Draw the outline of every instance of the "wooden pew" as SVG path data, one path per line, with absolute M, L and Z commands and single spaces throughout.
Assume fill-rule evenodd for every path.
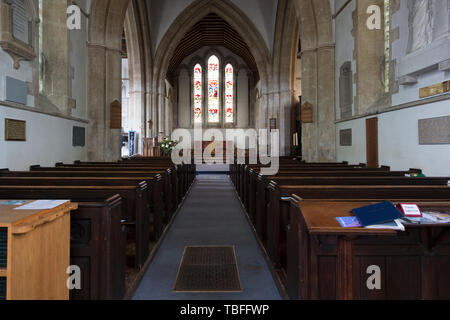
M 75 202 L 91 202 L 89 201 L 102 202 L 118 193 L 122 198 L 122 217 L 127 227 L 127 238 L 135 243 L 134 248 L 135 249 L 134 262 L 135 267 L 141 268 L 145 262 L 149 254 L 150 230 L 150 222 L 147 195 L 147 184 L 143 182 L 136 186 L 22 186 L 0 186 L 0 199 L 43 199 L 47 198 L 58 199 L 69 199 Z
M 126 235 L 121 226 L 122 212 L 122 204 L 120 195 L 115 195 L 102 201 L 96 202 L 78 202 L 78 209 L 71 213 L 71 240 L 70 249 L 71 265 L 78 265 L 81 270 L 81 290 L 70 290 L 70 300 L 108 300 L 123 299 L 125 292 L 125 267 Z M 20 191 L 14 190 L 10 193 L 14 199 L 26 199 Z M 6 199 L 7 194 L 3 191 L 1 199 Z M 49 194 L 45 193 L 43 198 L 48 198 Z M 66 195 L 65 199 L 71 198 Z
M 164 216 L 168 217 L 172 215 L 178 206 L 179 202 L 179 196 L 177 196 L 178 191 L 177 187 L 178 183 L 175 179 L 176 175 L 172 175 L 172 170 L 163 168 L 152 168 L 147 171 L 144 167 L 136 167 L 96 166 L 84 166 L 80 167 L 74 166 L 43 167 L 38 165 L 29 167 L 31 171 L 44 171 L 49 172 L 54 171 L 59 172 L 63 172 L 67 171 L 72 172 L 83 172 L 83 176 L 87 172 L 109 172 L 104 176 L 110 176 L 111 173 L 118 172 L 123 172 L 125 177 L 130 173 L 138 172 L 142 175 L 157 174 L 161 174 L 163 177 L 163 192 L 162 196 L 164 200 Z M 183 194 L 186 192 L 183 188 Z
M 406 299 L 423 300 L 450 299 L 450 275 L 448 271 L 450 263 L 450 224 L 432 225 L 407 225 L 404 233 L 391 230 L 379 230 L 360 228 L 341 228 L 334 217 L 349 216 L 351 209 L 371 204 L 368 202 L 335 202 L 299 201 L 292 199 L 290 203 L 290 226 L 287 236 L 287 291 L 290 299 L 360 299 L 365 300 L 378 299 L 387 300 Z M 372 265 L 379 266 L 381 273 L 381 289 L 371 291 L 367 286 L 368 277 L 367 268 Z M 422 210 L 450 211 L 450 202 L 444 203 L 418 203 Z
M 59 185 L 68 186 L 139 186 L 140 182 L 145 182 L 150 187 L 146 188 L 148 192 L 147 196 L 148 204 L 153 220 L 153 231 L 151 234 L 151 241 L 158 241 L 164 230 L 164 217 L 162 208 L 163 204 L 161 200 L 161 178 L 159 174 L 153 177 L 74 177 L 57 177 L 35 176 L 31 172 L 25 176 L 0 176 L 0 185 L 11 186 L 29 185 L 38 186 L 55 186 Z
M 446 186 L 419 186 L 415 185 L 403 186 L 368 186 L 364 185 L 356 186 L 347 185 L 341 186 L 279 186 L 275 183 L 271 182 L 268 187 L 269 193 L 269 202 L 267 212 L 267 216 L 259 218 L 266 223 L 260 235 L 261 240 L 266 243 L 269 256 L 277 267 L 280 265 L 281 256 L 284 255 L 285 239 L 286 230 L 289 223 L 288 211 L 289 205 L 289 197 L 294 196 L 304 200 L 343 201 L 377 200 L 382 201 L 389 199 L 393 201 L 410 201 L 417 202 L 424 201 L 428 202 L 447 201 L 450 197 L 450 187 Z
M 370 177 L 364 176 L 330 176 L 326 177 L 316 176 L 298 176 L 294 174 L 293 176 L 271 176 L 265 177 L 261 175 L 257 175 L 255 172 L 251 172 L 251 176 L 248 185 L 248 193 L 247 197 L 244 201 L 248 213 L 253 222 L 255 222 L 256 216 L 256 210 L 264 210 L 268 202 L 266 195 L 268 185 L 272 181 L 280 185 L 439 185 L 446 186 L 450 180 L 450 177 L 421 177 L 415 178 L 395 176 L 378 177 L 374 176 Z M 257 198 L 261 202 L 257 204 Z
M 389 171 L 390 167 L 383 167 L 370 169 L 366 168 L 357 168 L 341 167 L 337 168 L 325 167 L 320 168 L 300 167 L 289 167 L 291 168 L 280 167 L 276 175 L 279 176 L 290 176 L 294 175 L 299 176 L 305 175 L 310 176 L 334 176 L 338 175 L 342 176 L 353 175 L 378 176 L 404 176 L 413 173 L 422 173 L 411 169 L 408 171 Z M 248 186 L 251 179 L 251 168 L 245 166 L 239 176 L 237 189 L 240 197 L 244 200 L 248 190 Z M 260 173 L 257 169 L 256 173 Z

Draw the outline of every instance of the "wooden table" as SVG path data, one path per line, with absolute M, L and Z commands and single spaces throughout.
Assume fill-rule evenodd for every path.
M 52 209 L 44 210 L 13 210 L 23 205 L 0 205 L 0 249 L 7 252 L 6 258 L 0 266 L 0 279 L 3 283 L 4 293 L 0 292 L 0 296 L 9 300 L 69 300 L 69 290 L 66 284 L 69 275 L 65 272 L 70 264 L 70 211 L 77 209 L 78 205 L 68 201 Z M 33 201 L 25 201 L 26 204 Z M 5 199 L 0 201 L 4 203 Z
M 292 199 L 290 203 L 290 227 L 287 233 L 287 265 L 286 269 L 288 294 L 293 299 L 450 299 L 450 275 L 448 271 L 450 264 L 450 224 L 406 225 L 405 232 L 386 229 L 342 228 L 335 217 L 352 216 L 351 209 L 368 205 L 376 202 L 347 202 L 299 201 Z M 371 290 L 367 285 L 367 281 L 370 276 L 367 269 L 371 266 L 379 266 L 381 273 L 381 289 Z M 450 203 L 424 203 L 419 205 L 422 210 L 450 211 Z

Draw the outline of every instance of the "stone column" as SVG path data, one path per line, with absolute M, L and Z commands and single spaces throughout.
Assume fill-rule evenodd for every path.
M 42 23 L 43 33 L 43 46 L 42 51 L 45 57 L 45 68 L 43 93 L 50 101 L 54 105 L 63 113 L 67 115 L 71 115 L 71 109 L 69 103 L 69 31 L 66 24 L 67 20 L 67 2 L 63 1 L 43 1 L 43 19 Z
M 88 55 L 89 59 L 88 70 L 88 77 L 89 81 L 88 90 L 88 116 L 90 123 L 87 136 L 89 141 L 88 148 L 88 159 L 91 161 L 114 161 L 120 158 L 120 153 L 121 129 L 110 129 L 110 104 L 115 100 L 121 101 L 121 54 L 119 50 L 115 50 L 101 45 L 88 44 Z
M 302 152 L 305 160 L 309 162 L 316 161 L 318 160 L 318 124 L 317 126 L 318 118 L 318 98 L 317 59 L 317 54 L 315 50 L 312 49 L 302 52 L 302 104 L 309 102 L 313 107 L 313 123 L 302 123 Z
M 317 136 L 319 145 L 317 157 L 320 162 L 334 161 L 336 158 L 336 131 L 335 122 L 336 118 L 335 111 L 335 90 L 334 86 L 335 82 L 334 50 L 334 46 L 326 46 L 318 49 L 317 53 L 318 69 L 318 85 L 317 100 L 318 104 L 317 111 L 317 121 L 318 129 Z
M 383 77 L 384 61 L 384 21 L 383 17 L 384 7 L 384 0 L 360 0 L 356 2 L 356 10 L 353 15 L 355 40 L 355 49 L 354 56 L 357 61 L 357 68 L 355 76 L 356 86 L 355 109 L 355 115 L 362 115 L 368 112 L 370 108 L 374 106 L 384 93 Z M 382 10 L 382 22 L 381 29 L 370 30 L 367 26 L 367 20 L 369 16 L 366 11 L 370 5 L 378 5 Z
M 104 107 L 106 103 L 105 100 L 105 54 L 106 48 L 101 46 L 88 44 L 88 78 L 89 84 L 87 89 L 88 101 L 87 115 L 90 120 L 87 132 L 87 139 L 89 142 L 87 145 L 87 156 L 89 161 L 103 161 L 105 144 L 105 112 Z M 90 79 L 95 79 L 95 81 L 89 80 Z
M 120 50 L 108 49 L 106 51 L 106 84 L 105 97 L 106 102 L 105 109 L 106 119 L 105 128 L 106 126 L 105 135 L 105 144 L 109 147 L 105 148 L 105 153 L 104 155 L 105 161 L 115 161 L 119 159 L 121 155 L 121 148 L 120 144 L 121 138 L 121 129 L 110 129 L 110 105 L 114 100 L 122 101 L 122 90 L 121 86 L 122 82 L 121 71 L 121 54 Z M 138 136 L 138 140 L 142 138 Z M 140 145 L 139 140 L 137 145 Z

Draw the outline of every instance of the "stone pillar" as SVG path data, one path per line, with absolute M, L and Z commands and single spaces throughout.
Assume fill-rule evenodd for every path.
M 383 77 L 384 61 L 384 21 L 383 17 L 384 7 L 384 0 L 360 0 L 356 2 L 356 10 L 353 15 L 354 24 L 355 46 L 354 56 L 357 61 L 357 68 L 355 78 L 356 84 L 355 111 L 355 115 L 361 115 L 367 113 L 371 107 L 375 105 L 380 99 L 384 93 Z M 381 29 L 370 30 L 367 26 L 367 20 L 369 16 L 366 11 L 370 5 L 376 5 L 382 8 L 382 22 Z
M 106 78 L 105 103 L 106 101 L 105 110 L 106 117 L 105 129 L 105 142 L 106 146 L 104 155 L 105 161 L 115 161 L 119 159 L 121 155 L 121 148 L 120 144 L 121 140 L 121 129 L 110 129 L 110 105 L 114 100 L 122 101 L 122 95 L 121 56 L 121 52 L 118 50 L 106 49 Z M 141 140 L 141 137 L 137 138 Z
M 335 73 L 334 46 L 326 46 L 318 49 L 317 53 L 318 69 L 318 85 L 317 100 L 318 104 L 317 117 L 318 130 L 317 134 L 319 146 L 318 147 L 318 161 L 323 162 L 335 161 L 336 157 L 336 133 L 335 122 L 336 118 L 335 111 L 335 86 Z
M 63 113 L 67 115 L 71 115 L 71 109 L 69 103 L 69 31 L 66 24 L 67 20 L 67 2 L 63 1 L 43 1 L 43 17 L 42 26 L 43 30 L 42 51 L 45 57 L 45 67 L 43 93 L 50 101 L 54 105 Z
M 87 115 L 90 120 L 87 132 L 87 139 L 89 142 L 87 145 L 87 156 L 89 161 L 103 161 L 105 144 L 104 134 L 105 130 L 105 113 L 104 106 L 106 105 L 105 98 L 105 51 L 106 51 L 105 47 L 94 45 L 88 45 L 88 79 L 94 79 L 97 81 L 90 81 L 87 89 L 88 99 L 88 108 Z
M 120 147 L 121 136 L 121 129 L 110 129 L 110 104 L 115 100 L 121 101 L 121 56 L 120 51 L 93 44 L 88 44 L 88 51 L 89 62 L 88 69 L 88 79 L 96 79 L 89 81 L 88 90 L 88 117 L 90 121 L 88 132 L 88 159 L 91 161 L 114 161 L 120 158 L 121 146 Z
M 302 52 L 302 103 L 309 102 L 313 107 L 313 123 L 302 123 L 302 154 L 307 162 L 318 161 L 318 124 L 317 126 L 318 118 L 318 90 L 317 83 L 318 85 L 317 72 L 317 54 L 315 50 L 310 50 Z

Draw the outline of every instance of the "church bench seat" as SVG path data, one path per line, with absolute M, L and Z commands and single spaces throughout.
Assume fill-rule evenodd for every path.
M 164 200 L 164 208 L 168 216 L 172 215 L 181 201 L 182 197 L 187 191 L 185 184 L 186 177 L 181 177 L 181 182 L 177 175 L 178 174 L 171 169 L 163 168 L 153 168 L 147 171 L 146 168 L 137 167 L 130 168 L 126 167 L 117 167 L 89 166 L 81 167 L 73 166 L 43 167 L 37 165 L 29 167 L 32 172 L 46 171 L 47 172 L 55 171 L 53 172 L 64 172 L 68 171 L 73 172 L 83 172 L 83 175 L 88 172 L 105 173 L 104 176 L 109 176 L 117 172 L 123 173 L 124 176 L 135 173 L 140 173 L 140 175 L 161 174 L 163 178 L 163 192 L 162 196 Z M 181 190 L 179 189 L 179 185 L 183 186 Z
M 305 175 L 314 176 L 328 176 L 327 173 L 332 176 L 339 175 L 359 175 L 363 174 L 367 176 L 403 176 L 415 173 L 421 173 L 421 170 L 411 169 L 408 171 L 389 171 L 389 167 L 372 168 L 348 167 L 333 168 L 329 167 L 316 168 L 302 167 L 280 167 L 276 176 Z M 238 173 L 237 186 L 238 193 L 241 198 L 245 198 L 246 193 L 249 185 L 250 177 L 252 170 L 258 173 L 260 172 L 260 168 L 256 168 L 254 169 L 248 166 L 240 166 L 240 172 Z
M 81 288 L 70 290 L 70 300 L 100 300 L 123 299 L 125 294 L 126 242 L 126 234 L 123 230 L 121 223 L 122 217 L 122 199 L 118 194 L 111 197 L 91 200 L 86 202 L 78 201 L 78 208 L 71 213 L 70 221 L 70 264 L 78 266 L 81 272 Z M 0 199 L 7 199 L 9 194 L 14 199 L 28 200 L 21 190 L 13 190 L 9 193 L 3 189 Z M 46 192 L 38 193 L 44 198 L 50 198 L 50 194 Z M 62 198 L 69 199 L 71 195 L 67 194 Z M 36 197 L 29 199 L 37 199 Z
M 130 242 L 134 243 L 135 253 L 132 258 L 134 267 L 140 269 L 145 262 L 149 254 L 150 230 L 150 210 L 148 205 L 147 192 L 147 184 L 143 182 L 136 186 L 43 186 L 22 185 L 18 186 L 8 186 L 0 185 L 0 199 L 69 199 L 75 202 L 103 201 L 117 194 L 121 196 L 122 200 L 122 219 L 126 221 L 127 229 L 127 237 Z
M 282 168 L 276 174 L 277 177 L 293 177 L 291 176 L 300 177 L 342 177 L 344 176 L 351 177 L 404 177 L 412 171 L 387 171 L 383 170 L 377 171 L 363 169 L 333 170 L 323 170 L 319 171 L 313 170 L 303 170 L 287 171 Z M 238 193 L 246 209 L 249 211 L 249 200 L 250 194 L 256 191 L 259 191 L 257 184 L 264 177 L 256 170 L 250 169 L 249 171 L 241 176 L 240 183 L 241 187 Z
M 367 205 L 372 202 L 329 202 L 299 201 L 291 198 L 289 205 L 290 226 L 287 233 L 286 289 L 290 299 L 331 299 L 392 300 L 404 299 L 425 300 L 450 299 L 450 277 L 448 270 L 450 259 L 450 225 L 407 225 L 404 233 L 391 230 L 373 230 L 361 228 L 341 228 L 335 217 L 348 216 L 351 209 Z M 419 203 L 421 210 L 450 211 L 450 202 L 443 203 Z M 374 291 L 367 285 L 376 283 L 369 279 L 374 271 L 367 272 L 369 266 L 379 267 L 380 286 Z
M 171 216 L 170 213 L 164 215 L 161 194 L 162 190 L 161 183 L 161 175 L 157 175 L 153 177 L 139 177 L 134 178 L 128 177 L 65 177 L 23 176 L 19 177 L 9 176 L 11 177 L 5 176 L 0 177 L 0 185 L 13 186 L 27 185 L 38 186 L 109 186 L 139 186 L 141 182 L 145 182 L 149 186 L 147 189 L 147 196 L 148 204 L 153 220 L 154 227 L 151 235 L 151 239 L 157 241 L 163 232 L 164 226 L 164 220 L 170 220 Z
M 450 180 L 450 177 L 421 177 L 417 178 L 394 176 L 379 177 L 355 176 L 298 176 L 294 175 L 290 176 L 263 176 L 253 171 L 250 175 L 249 181 L 247 185 L 248 193 L 244 199 L 245 206 L 250 217 L 254 222 L 257 208 L 256 199 L 266 199 L 267 187 L 272 180 L 279 185 L 437 185 L 446 186 Z M 266 206 L 260 205 L 257 210 L 262 210 Z
M 256 229 L 261 240 L 266 244 L 269 255 L 275 265 L 280 265 L 280 252 L 285 246 L 286 236 L 285 238 L 286 229 L 289 224 L 288 209 L 290 197 L 295 197 L 300 200 L 315 200 L 319 203 L 323 201 L 351 202 L 356 201 L 384 201 L 389 200 L 393 201 L 414 202 L 429 202 L 448 201 L 450 198 L 450 186 L 422 186 L 412 185 L 404 186 L 400 185 L 396 186 L 351 185 L 337 186 L 326 185 L 318 186 L 295 186 L 281 185 L 271 182 L 268 187 L 268 196 L 267 211 L 257 212 L 256 225 Z

